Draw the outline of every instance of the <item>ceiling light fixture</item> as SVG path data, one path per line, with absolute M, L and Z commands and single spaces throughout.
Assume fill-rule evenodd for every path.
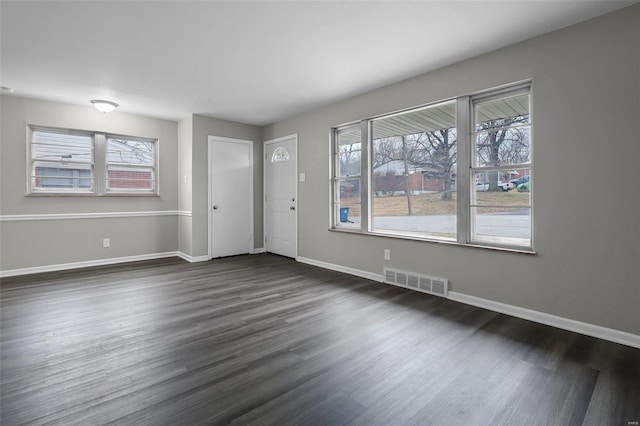
M 95 108 L 101 112 L 106 113 L 110 112 L 116 109 L 119 105 L 116 103 L 110 101 L 104 100 L 92 100 L 90 101 L 94 106 Z

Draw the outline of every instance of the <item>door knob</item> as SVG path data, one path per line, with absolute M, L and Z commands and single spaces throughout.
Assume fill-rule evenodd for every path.
M 218 205 L 214 205 L 212 208 L 215 210 L 219 209 L 219 206 Z
M 290 206 L 290 210 L 295 210 L 295 207 L 294 206 Z

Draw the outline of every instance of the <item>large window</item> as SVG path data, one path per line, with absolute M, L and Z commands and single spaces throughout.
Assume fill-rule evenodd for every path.
M 416 235 L 434 238 L 456 239 L 456 147 L 457 143 L 456 128 L 456 105 L 454 100 L 444 103 L 371 120 L 372 170 L 371 190 L 372 230 L 377 232 Z
M 454 99 L 409 110 L 363 120 L 359 123 L 333 129 L 333 209 L 332 227 L 366 233 L 430 240 L 448 241 L 466 244 L 532 250 L 532 186 L 530 88 L 528 83 L 512 87 Z
M 84 194 L 93 195 L 116 194 L 157 194 L 157 140 L 117 136 L 101 133 L 49 128 L 31 126 L 28 152 L 30 165 L 28 180 L 28 192 L 32 194 Z

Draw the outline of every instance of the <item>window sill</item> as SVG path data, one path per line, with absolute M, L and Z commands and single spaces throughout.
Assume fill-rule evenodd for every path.
M 456 241 L 442 239 L 428 238 L 423 238 L 416 236 L 392 234 L 376 232 L 364 232 L 358 229 L 338 228 L 329 228 L 328 230 L 331 232 L 369 236 L 414 241 L 447 245 L 472 248 L 519 254 L 530 255 L 537 255 L 538 253 L 531 249 L 514 247 L 494 246 L 489 244 L 471 243 L 460 243 Z

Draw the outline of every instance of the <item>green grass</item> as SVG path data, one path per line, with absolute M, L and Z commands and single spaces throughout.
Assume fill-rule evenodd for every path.
M 451 200 L 442 200 L 441 193 L 433 193 L 411 196 L 413 215 L 431 215 L 456 214 L 456 193 L 454 192 Z M 486 192 L 477 194 L 477 203 L 481 205 L 494 206 L 499 207 L 486 207 L 481 209 L 482 213 L 498 212 L 504 209 L 498 206 L 521 207 L 528 207 L 530 203 L 529 193 L 521 193 L 514 190 L 507 192 Z M 379 216 L 403 216 L 408 214 L 407 198 L 404 194 L 399 196 L 388 196 L 374 197 L 374 215 Z M 353 217 L 360 217 L 360 198 L 341 198 L 341 207 L 350 207 L 349 215 Z

